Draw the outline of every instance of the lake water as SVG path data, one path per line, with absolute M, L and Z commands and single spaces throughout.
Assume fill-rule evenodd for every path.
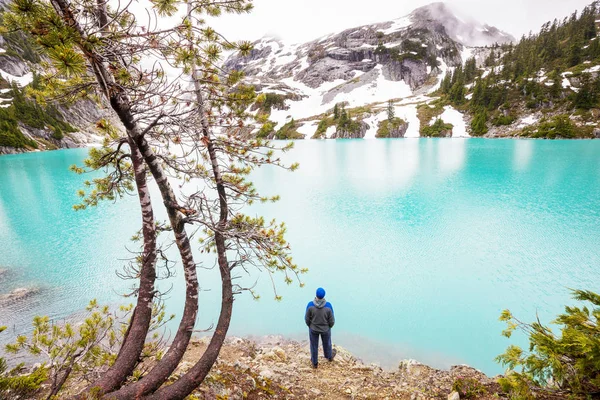
M 600 253 L 600 141 L 552 141 L 457 139 L 399 140 L 301 141 L 287 157 L 302 165 L 296 173 L 274 169 L 261 169 L 253 175 L 258 188 L 267 194 L 281 194 L 282 200 L 275 205 L 261 206 L 251 210 L 287 221 L 296 263 L 310 269 L 305 288 L 284 285 L 281 279 L 275 279 L 283 301 L 274 301 L 269 276 L 258 274 L 241 278 L 248 286 L 256 282 L 262 299 L 255 302 L 247 293 L 236 299 L 231 333 L 238 335 L 282 334 L 294 338 L 305 338 L 304 308 L 318 286 L 324 286 L 338 318 L 333 338 L 363 358 L 391 368 L 402 358 L 412 358 L 441 367 L 464 362 L 492 375 L 503 371 L 493 360 L 511 342 L 500 335 L 504 325 L 496 320 L 502 309 L 509 308 L 522 319 L 533 320 L 536 312 L 547 322 L 570 301 L 569 287 L 599 291 Z M 43 314 L 59 321 L 82 309 L 92 297 L 111 305 L 131 302 L 119 296 L 132 284 L 116 277 L 134 245 L 127 241 L 140 225 L 135 197 L 80 212 L 71 211 L 83 178 L 68 171 L 69 165 L 82 162 L 87 150 L 80 149 L 0 157 L 0 267 L 9 270 L 0 277 L 0 294 L 18 287 L 38 287 L 40 292 L 22 301 L 0 306 L 0 324 L 11 328 L 2 334 L 2 343 L 28 328 L 32 316 Z M 202 288 L 199 328 L 207 328 L 216 320 L 219 297 L 218 274 L 209 258 L 202 258 L 207 268 L 199 270 Z M 168 301 L 173 312 L 181 314 L 182 273 L 161 285 L 172 288 Z

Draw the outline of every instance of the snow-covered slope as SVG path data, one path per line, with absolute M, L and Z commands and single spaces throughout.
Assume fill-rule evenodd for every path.
M 246 57 L 233 56 L 225 61 L 225 69 L 245 71 L 249 83 L 253 83 L 260 92 L 277 94 L 286 98 L 285 106 L 271 111 L 270 119 L 280 127 L 293 118 L 311 126 L 317 115 L 332 111 L 335 104 L 345 104 L 347 108 L 381 104 L 393 99 L 397 106 L 404 104 L 404 114 L 411 109 L 411 115 L 405 115 L 405 121 L 416 121 L 416 107 L 405 106 L 432 100 L 426 95 L 437 89 L 446 71 L 462 64 L 468 56 L 482 51 L 471 47 L 514 41 L 513 37 L 495 28 L 456 16 L 444 3 L 435 3 L 416 10 L 404 17 L 394 20 L 350 29 L 329 35 L 304 44 L 289 44 L 275 38 L 266 37 L 256 42 L 250 55 Z M 382 117 L 368 114 L 369 129 L 375 129 L 378 121 L 387 118 L 381 109 L 374 109 L 372 113 L 378 112 Z M 311 138 L 309 126 L 301 126 L 299 132 Z M 409 122 L 408 135 L 414 136 L 415 129 Z M 372 131 L 367 133 L 365 137 L 376 137 Z M 457 136 L 467 136 L 465 131 Z M 302 121 L 313 117 L 310 121 Z

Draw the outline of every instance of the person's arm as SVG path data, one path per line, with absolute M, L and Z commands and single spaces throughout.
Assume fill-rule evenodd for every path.
M 326 307 L 327 307 L 331 310 L 328 321 L 329 327 L 331 328 L 333 327 L 335 323 L 335 319 L 334 312 L 332 305 L 328 302 L 326 305 Z
M 309 302 L 306 308 L 305 315 L 305 321 L 306 325 L 310 327 L 310 319 L 311 321 L 310 314 L 310 307 L 312 306 L 312 302 Z

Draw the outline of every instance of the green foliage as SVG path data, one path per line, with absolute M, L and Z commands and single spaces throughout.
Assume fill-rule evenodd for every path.
M 274 93 L 262 93 L 256 97 L 256 104 L 258 105 L 260 112 L 266 114 L 270 115 L 273 108 L 278 110 L 282 110 L 286 109 L 285 100 L 288 99 L 288 96 L 280 94 Z
M 266 138 L 272 135 L 275 131 L 274 129 L 276 125 L 276 123 L 268 120 L 264 123 L 260 129 L 257 134 L 257 138 Z
M 434 53 L 429 54 L 428 48 L 422 46 L 421 41 L 406 39 L 399 46 L 388 48 L 382 43 L 380 42 L 375 50 L 375 55 L 382 55 L 394 61 L 399 62 L 406 60 L 423 60 L 429 65 L 435 68 L 439 64 Z M 420 30 L 413 30 L 413 36 L 418 36 Z
M 37 148 L 37 143 L 29 138 L 25 137 L 18 127 L 17 120 L 14 116 L 14 111 L 10 108 L 0 108 L 0 146 L 4 146 L 18 148 L 27 148 L 25 147 Z
M 522 136 L 525 136 L 535 138 L 545 138 L 549 139 L 566 138 L 589 137 L 589 134 L 586 129 L 581 128 L 577 128 L 568 115 L 564 114 L 560 114 L 555 116 L 549 120 L 542 120 L 539 124 L 526 127 L 522 131 Z
M 466 61 L 464 68 L 464 79 L 466 83 L 471 83 L 476 78 L 477 74 L 477 69 L 476 60 L 473 56 Z
M 391 121 L 388 119 L 379 122 L 377 131 L 376 136 L 378 138 L 389 138 L 392 132 L 397 130 L 406 123 L 403 119 L 395 117 Z
M 488 393 L 487 392 L 486 388 L 477 380 L 473 378 L 465 378 L 459 377 L 453 382 L 452 386 L 452 390 L 459 393 L 461 399 L 471 399 L 478 398 Z
M 500 383 L 508 391 L 519 391 L 526 394 L 529 387 L 544 387 L 550 379 L 560 388 L 576 396 L 585 396 L 600 391 L 600 295 L 590 291 L 573 290 L 574 299 L 586 303 L 579 306 L 565 306 L 565 313 L 559 315 L 552 323 L 560 326 L 561 335 L 556 335 L 549 327 L 538 321 L 531 323 L 524 323 L 517 319 L 506 309 L 499 319 L 507 323 L 507 328 L 502 334 L 509 338 L 516 329 L 523 332 L 529 337 L 529 351 L 527 352 L 516 346 L 511 345 L 504 354 L 498 356 L 496 360 L 508 368 L 512 372 Z
M 1 37 L 6 41 L 5 51 L 0 57 L 8 56 L 13 57 L 33 63 L 40 63 L 39 50 L 31 37 L 21 32 L 2 32 L 0 29 Z M 4 19 L 0 12 L 0 26 L 5 26 Z
M 53 132 L 52 137 L 57 140 L 61 140 L 65 137 L 64 136 L 62 129 L 59 127 L 55 127 Z
M 292 120 L 281 127 L 275 134 L 275 139 L 282 140 L 287 140 L 300 139 L 304 138 L 304 135 L 299 133 L 297 130 L 300 126 L 293 118 Z
M 471 128 L 473 136 L 480 136 L 488 132 L 487 122 L 488 116 L 485 109 L 478 112 L 473 119 L 471 123 Z
M 93 299 L 86 309 L 88 313 L 86 318 L 76 323 L 55 324 L 46 316 L 33 318 L 33 330 L 30 337 L 21 335 L 17 337 L 15 343 L 6 345 L 6 352 L 15 354 L 24 351 L 36 357 L 44 357 L 46 362 L 31 374 L 19 377 L 21 386 L 25 389 L 37 390 L 46 379 L 50 379 L 52 386 L 65 381 L 73 372 L 81 379 L 88 379 L 99 374 L 116 359 L 117 353 L 128 327 L 127 321 L 131 316 L 133 305 L 120 307 L 118 312 L 111 311 L 108 306 L 101 306 Z M 150 331 L 153 332 L 150 340 L 146 343 L 140 359 L 159 358 L 162 354 L 162 345 L 159 335 L 156 331 L 175 316 L 166 316 L 163 306 L 154 306 Z M 2 392 L 2 365 L 0 361 L 0 395 Z
M 25 373 L 23 363 L 8 371 L 6 362 L 4 358 L 0 358 L 0 398 L 29 398 L 36 394 L 40 389 L 41 385 L 47 378 L 47 371 L 44 365 L 35 369 L 30 373 Z M 0 326 L 0 333 L 7 329 L 5 326 Z
M 336 120 L 337 118 L 335 116 L 336 110 L 339 118 L 339 111 L 337 108 L 337 103 L 334 109 L 334 117 L 326 117 L 322 119 L 319 123 L 315 132 L 312 137 L 314 139 L 319 139 L 323 138 L 326 133 L 326 132 L 330 127 L 335 125 L 336 124 Z
M 392 100 L 390 100 L 388 101 L 387 110 L 387 120 L 391 122 L 395 119 L 395 113 L 394 104 Z
M 337 132 L 344 132 L 352 134 L 358 134 L 362 128 L 361 124 L 359 121 L 352 119 L 352 118 L 343 106 L 342 106 L 339 119 L 337 121 Z
M 580 75 L 580 81 L 581 83 L 578 92 L 574 94 L 573 103 L 573 107 L 580 109 L 588 110 L 597 106 L 600 89 L 600 77 L 593 81 L 591 75 L 587 73 Z
M 59 140 L 63 138 L 65 132 L 76 132 L 76 129 L 64 121 L 64 118 L 55 106 L 49 105 L 43 107 L 36 102 L 26 97 L 24 91 L 14 83 L 9 94 L 12 98 L 12 102 L 10 106 L 5 108 L 0 108 L 0 146 L 6 146 L 18 148 L 30 147 L 37 148 L 36 142 L 25 137 L 20 130 L 19 123 L 23 124 L 36 129 L 50 129 L 53 131 L 52 138 Z M 35 85 L 35 76 L 32 85 Z
M 429 126 L 422 127 L 421 132 L 422 136 L 429 137 L 446 137 L 448 132 L 453 129 L 453 125 L 445 123 L 441 118 L 437 118 L 433 124 Z
M 450 93 L 449 92 L 452 87 L 452 74 L 449 70 L 444 77 L 441 83 L 440 89 L 441 93 L 446 94 Z
M 508 394 L 508 399 L 521 400 L 535 400 L 536 398 L 533 393 L 531 389 L 529 380 L 521 374 L 510 372 L 505 375 L 497 380 L 501 388 L 502 392 Z
M 491 122 L 493 126 L 507 126 L 513 124 L 516 119 L 512 114 L 504 114 L 503 112 L 499 112 L 492 118 Z

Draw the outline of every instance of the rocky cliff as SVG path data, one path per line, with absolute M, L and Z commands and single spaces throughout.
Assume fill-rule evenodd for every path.
M 319 115 L 330 113 L 336 103 L 345 104 L 348 108 L 371 107 L 395 98 L 397 107 L 428 101 L 427 94 L 437 89 L 446 72 L 462 64 L 469 56 L 476 55 L 482 61 L 486 54 L 486 49 L 475 47 L 512 42 L 514 38 L 496 28 L 458 17 L 443 3 L 435 3 L 416 10 L 404 17 L 391 21 L 358 27 L 332 34 L 304 44 L 289 44 L 274 38 L 264 38 L 256 42 L 254 49 L 248 57 L 233 56 L 226 60 L 225 68 L 245 71 L 249 83 L 254 84 L 260 92 L 287 97 L 284 109 L 270 111 L 270 119 L 280 127 L 289 121 L 292 117 L 305 123 L 299 130 L 308 137 L 314 137 L 316 128 L 310 121 Z M 327 137 L 365 137 L 374 136 L 378 119 L 370 133 L 365 128 L 355 134 L 349 135 L 343 131 Z M 405 120 L 415 120 L 412 109 L 399 110 Z M 419 127 L 414 124 L 408 136 L 418 136 Z M 369 113 L 362 112 L 364 118 L 374 117 L 376 109 Z

